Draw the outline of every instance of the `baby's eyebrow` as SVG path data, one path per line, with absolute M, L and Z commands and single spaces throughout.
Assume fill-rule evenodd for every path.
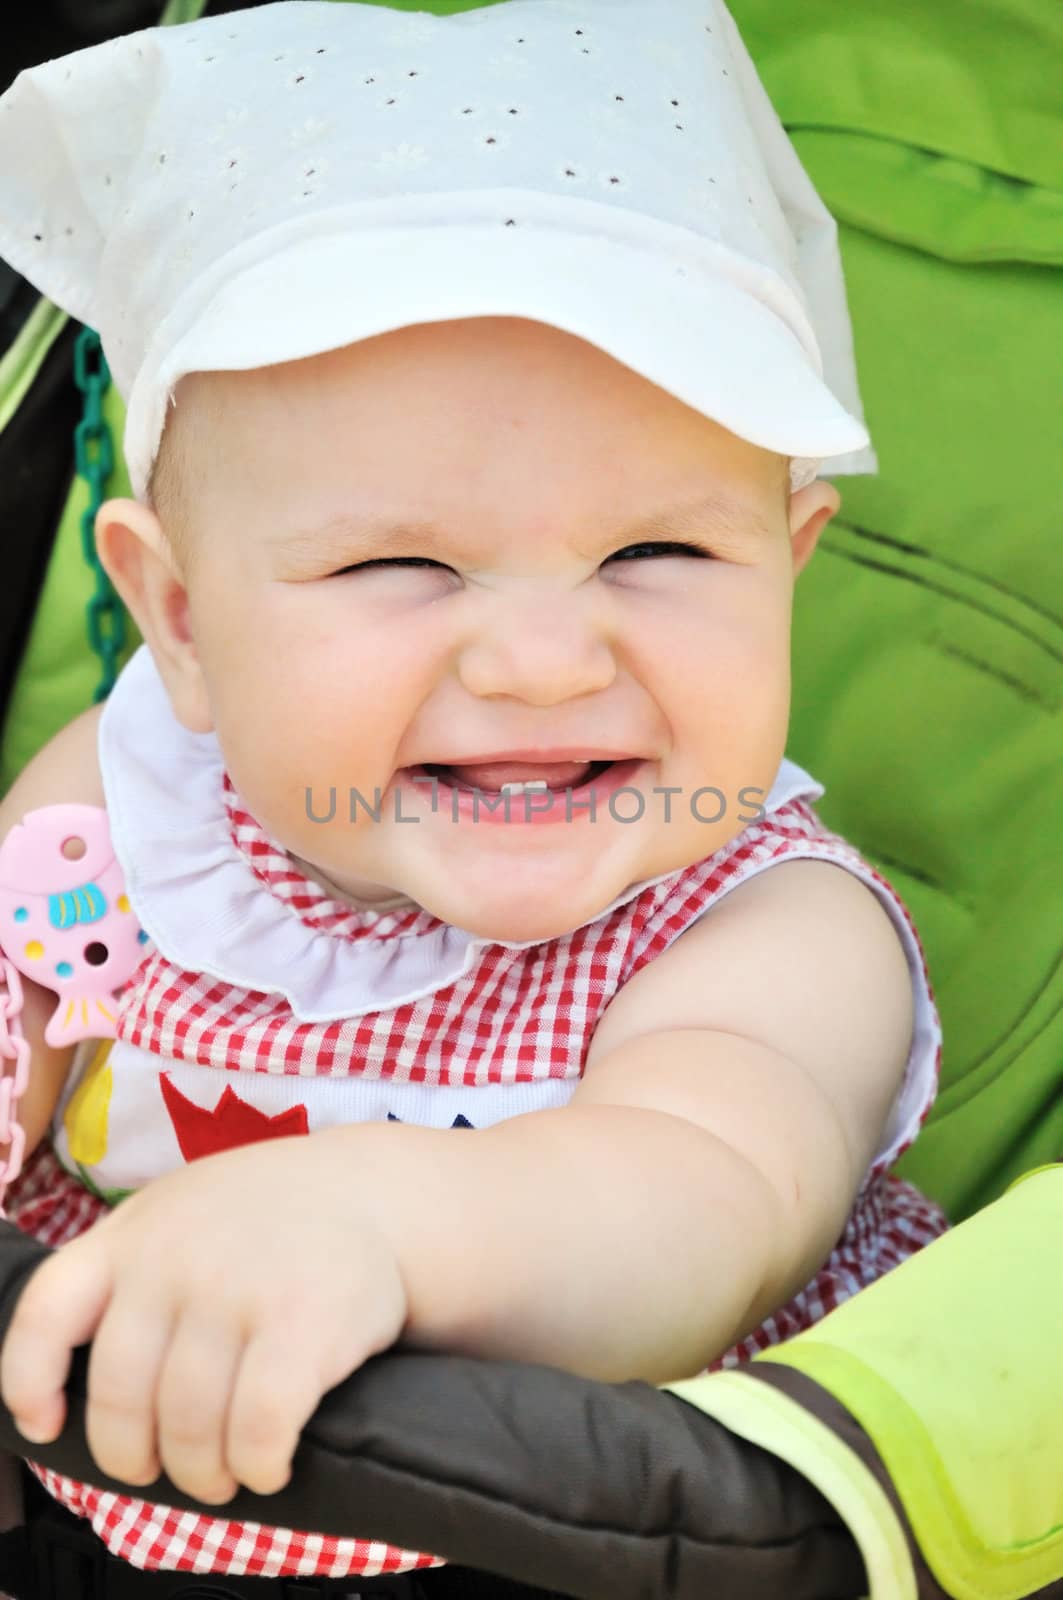
M 416 555 L 463 560 L 471 564 L 484 553 L 463 549 L 456 536 L 432 521 L 396 521 L 386 516 L 345 512 L 317 525 L 287 533 L 279 542 L 289 552 L 321 558 L 333 554 L 349 563 L 378 556 Z M 672 506 L 639 517 L 608 535 L 608 542 L 616 548 L 648 535 L 689 537 L 722 534 L 738 540 L 772 537 L 772 530 L 759 512 L 718 490 L 696 500 Z
M 772 530 L 760 512 L 721 491 L 717 490 L 694 501 L 676 505 L 637 519 L 626 527 L 617 531 L 617 538 L 626 539 L 649 533 L 695 536 L 699 534 L 721 532 L 743 537 L 751 533 L 762 538 L 772 538 Z

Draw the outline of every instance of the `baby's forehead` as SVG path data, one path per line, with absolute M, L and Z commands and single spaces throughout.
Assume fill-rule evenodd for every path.
M 478 370 L 525 369 L 529 360 L 560 370 L 575 368 L 628 372 L 639 382 L 645 382 L 603 347 L 556 324 L 529 316 L 484 314 L 408 323 L 352 342 L 325 348 L 298 358 L 245 369 L 187 374 L 187 379 L 222 387 L 276 391 L 316 381 L 374 378 L 389 370 L 416 368 L 427 373 L 455 365 L 476 364 Z
M 526 394 L 531 408 L 529 369 L 533 364 L 540 384 L 552 386 L 551 404 L 562 407 L 581 375 L 584 385 L 591 371 L 623 374 L 625 370 L 606 353 L 559 329 L 521 318 L 482 318 L 407 325 L 383 334 L 292 360 L 239 370 L 199 371 L 184 374 L 176 385 L 167 414 L 167 431 L 190 450 L 216 442 L 260 435 L 263 429 L 305 426 L 308 419 L 347 412 L 370 420 L 373 432 L 402 436 L 426 403 L 454 414 L 464 405 L 475 407 L 490 385 L 496 398 L 518 407 Z
M 362 502 L 425 502 L 425 515 L 457 515 L 477 498 L 493 505 L 509 493 L 579 517 L 582 504 L 592 516 L 598 504 L 631 499 L 646 506 L 694 499 L 719 477 L 761 506 L 789 490 L 789 459 L 754 445 L 613 358 L 608 352 L 560 328 L 523 318 L 484 317 L 405 326 L 376 337 L 292 361 L 255 368 L 187 373 L 177 385 L 159 456 L 175 457 L 190 489 L 202 471 L 231 498 L 235 474 L 244 501 L 276 480 L 280 462 L 287 478 L 326 478 L 341 499 L 349 487 L 334 457 L 347 457 Z M 547 468 L 553 480 L 553 501 L 537 481 Z
M 176 409 L 199 410 L 218 423 L 256 419 L 281 411 L 363 401 L 375 419 L 387 418 L 389 404 L 400 414 L 414 416 L 427 404 L 435 407 L 440 424 L 463 407 L 471 414 L 480 406 L 496 420 L 505 409 L 515 425 L 524 426 L 543 415 L 584 409 L 587 428 L 597 415 L 608 421 L 686 419 L 704 430 L 729 431 L 713 419 L 700 414 L 595 343 L 552 324 L 518 316 L 476 316 L 412 324 L 295 360 L 239 370 L 189 373 L 179 381 L 174 398 Z

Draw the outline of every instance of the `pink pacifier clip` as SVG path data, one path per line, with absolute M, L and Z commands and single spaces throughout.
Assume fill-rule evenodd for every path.
M 56 1047 L 88 1038 L 115 1038 L 117 1018 L 116 998 L 143 958 L 146 939 L 126 896 L 124 877 L 111 842 L 106 810 L 93 805 L 57 805 L 29 812 L 0 845 L 0 1068 L 0 1146 L 11 1144 L 7 1156 L 0 1163 L 0 1217 L 5 1191 L 21 1169 L 26 1137 L 16 1117 L 16 1107 L 29 1079 L 29 1047 L 18 1020 L 24 1002 L 20 974 L 58 995 L 58 1004 L 45 1029 L 45 1042 Z
M 17 1103 L 28 1083 L 30 1050 L 18 1020 L 23 1004 L 22 984 L 18 972 L 0 951 L 0 1071 L 3 1075 L 0 1079 L 0 1147 L 10 1146 L 6 1158 L 0 1161 L 0 1218 L 5 1218 L 4 1198 L 9 1185 L 21 1172 L 25 1141 L 24 1131 L 16 1116 Z M 13 1061 L 13 1073 L 8 1069 Z

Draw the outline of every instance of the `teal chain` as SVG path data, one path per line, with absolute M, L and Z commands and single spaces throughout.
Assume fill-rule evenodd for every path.
M 106 486 L 114 467 L 114 447 L 110 427 L 103 413 L 102 402 L 110 382 L 110 373 L 97 332 L 85 327 L 76 340 L 74 355 L 74 380 L 84 396 L 83 415 L 75 430 L 75 464 L 78 475 L 88 483 L 89 503 L 81 519 L 81 540 L 84 557 L 95 578 L 95 591 L 87 604 L 87 627 L 89 643 L 102 664 L 102 677 L 93 696 L 96 703 L 106 698 L 116 681 L 118 661 L 125 643 L 126 623 L 124 608 L 100 562 L 95 543 L 95 517 L 104 498 Z

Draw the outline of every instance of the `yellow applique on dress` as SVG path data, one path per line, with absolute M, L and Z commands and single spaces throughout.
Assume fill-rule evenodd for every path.
M 109 1061 L 113 1040 L 101 1042 L 65 1110 L 63 1119 L 70 1156 L 76 1163 L 91 1166 L 101 1161 L 107 1152 L 109 1106 L 113 1087 L 113 1076 Z

